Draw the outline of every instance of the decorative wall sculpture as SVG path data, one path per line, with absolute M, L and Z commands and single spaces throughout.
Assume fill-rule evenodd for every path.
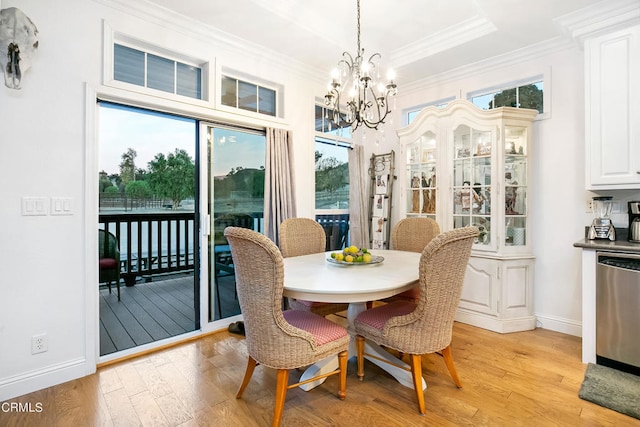
M 5 85 L 10 88 L 15 89 L 21 89 L 22 74 L 30 68 L 32 60 L 39 43 L 37 37 L 38 31 L 34 23 L 19 9 L 12 7 L 0 10 L 0 59 L 4 72 Z

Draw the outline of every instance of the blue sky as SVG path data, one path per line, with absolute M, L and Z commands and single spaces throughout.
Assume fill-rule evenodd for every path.
M 119 165 L 122 160 L 121 156 L 131 147 L 138 153 L 135 161 L 136 167 L 146 169 L 149 161 L 158 153 L 169 154 L 180 148 L 186 150 L 195 162 L 197 124 L 196 120 L 101 102 L 100 107 L 99 144 L 100 148 L 99 161 L 99 170 L 112 174 L 119 174 Z M 259 168 L 265 165 L 265 136 L 261 135 L 224 128 L 215 128 L 213 149 L 214 153 L 214 175 L 226 175 L 233 168 L 240 166 L 244 168 Z
M 100 109 L 99 142 L 100 149 L 99 160 L 99 171 L 105 171 L 109 174 L 118 173 L 122 155 L 131 147 L 138 153 L 135 162 L 137 168 L 147 168 L 147 163 L 159 153 L 167 154 L 175 151 L 175 147 L 186 150 L 195 161 L 196 131 L 196 121 L 157 113 L 148 112 L 101 102 Z

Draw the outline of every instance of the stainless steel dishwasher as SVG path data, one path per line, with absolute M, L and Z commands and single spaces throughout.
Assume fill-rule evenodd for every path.
M 596 281 L 596 363 L 635 374 L 640 376 L 640 254 L 609 252 L 597 252 Z

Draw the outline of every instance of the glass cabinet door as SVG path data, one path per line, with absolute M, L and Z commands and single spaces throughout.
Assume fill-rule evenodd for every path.
M 406 211 L 408 216 L 415 216 L 417 215 L 431 217 L 435 219 L 436 209 L 436 137 L 433 132 L 427 131 L 422 135 L 418 141 L 408 147 L 407 152 L 406 188 L 408 193 L 406 199 Z
M 505 221 L 505 245 L 510 246 L 526 246 L 527 202 L 527 155 L 526 151 L 527 133 L 526 127 L 505 126 L 504 167 Z
M 492 159 L 491 155 L 492 135 L 490 131 L 478 130 L 465 125 L 460 125 L 454 131 L 453 137 L 454 141 L 453 188 L 453 227 L 458 228 L 473 225 L 479 228 L 480 234 L 475 243 L 481 245 L 487 246 L 491 244 L 491 191 L 492 187 L 491 178 Z

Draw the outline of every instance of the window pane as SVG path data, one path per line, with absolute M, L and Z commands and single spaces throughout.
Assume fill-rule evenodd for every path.
M 315 167 L 316 209 L 349 209 L 349 181 L 348 158 L 348 148 L 344 146 L 323 142 L 316 139 L 315 162 Z
M 337 113 L 320 105 L 315 105 L 315 129 L 316 131 L 325 133 L 329 135 L 336 135 L 345 138 L 351 138 L 351 127 L 346 124 L 344 120 L 345 118 L 345 114 L 340 114 L 340 123 L 341 127 L 336 123 Z
M 315 105 L 315 131 L 319 132 L 323 132 L 324 130 L 323 124 L 324 122 L 324 113 L 325 109 L 321 106 L 319 105 Z
M 519 93 L 519 108 L 525 108 L 536 109 L 539 113 L 543 113 L 543 82 L 539 82 L 537 83 L 531 84 L 519 87 L 518 89 Z
M 120 81 L 137 85 L 144 86 L 144 52 L 117 44 L 114 44 L 114 79 Z
M 219 268 L 231 264 L 231 255 L 223 230 L 228 226 L 235 226 L 249 228 L 259 232 L 264 232 L 264 188 L 266 153 L 266 135 L 229 128 L 210 127 L 208 131 L 209 149 L 208 155 L 209 173 L 209 213 L 211 217 L 211 233 L 209 237 L 210 257 L 209 293 L 210 297 L 210 321 L 241 314 L 237 299 L 233 297 L 234 282 L 233 273 L 228 277 L 229 270 Z M 224 288 L 231 289 L 230 298 L 223 298 L 225 294 Z
M 505 106 L 508 107 L 518 107 L 516 96 L 516 89 L 514 88 L 512 89 L 508 89 L 501 92 L 496 93 L 493 99 L 494 104 L 493 108 L 497 108 Z
M 239 108 L 255 112 L 257 112 L 257 87 L 256 85 L 241 81 L 238 81 L 238 106 Z
M 201 99 L 201 69 L 197 67 L 187 65 L 177 62 L 177 71 L 176 94 L 182 95 L 198 99 Z
M 275 91 L 273 90 L 261 87 L 258 87 L 259 93 L 259 112 L 263 114 L 267 114 L 275 117 Z
M 474 97 L 472 99 L 472 103 L 480 108 L 484 110 L 491 109 L 492 107 L 492 102 L 494 94 L 493 93 Z
M 175 80 L 174 72 L 175 62 L 152 54 L 147 54 L 147 87 L 171 93 L 175 93 L 174 86 Z
M 223 76 L 221 84 L 221 103 L 226 106 L 237 107 L 237 80 L 229 77 Z

